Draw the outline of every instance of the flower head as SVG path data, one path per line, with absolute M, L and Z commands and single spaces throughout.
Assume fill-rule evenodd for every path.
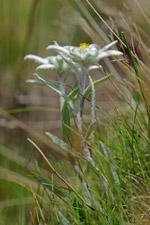
M 68 65 L 62 57 L 63 56 L 58 55 L 54 56 L 51 56 L 44 58 L 34 55 L 29 54 L 31 55 L 26 55 L 24 59 L 27 60 L 32 60 L 39 64 L 41 64 L 35 68 L 37 69 L 35 70 L 49 70 L 54 71 L 60 76 L 64 74 L 65 74 L 65 75 L 74 73 L 73 69 Z
M 82 66 L 89 68 L 99 62 L 102 58 L 110 56 L 117 56 L 122 55 L 122 52 L 121 52 L 117 50 L 108 50 L 109 48 L 115 44 L 116 44 L 117 41 L 115 41 L 105 46 L 104 48 L 100 49 L 99 49 L 98 45 L 94 44 L 87 45 L 89 44 L 83 43 L 79 46 L 81 47 L 67 46 L 59 46 L 55 41 L 55 44 L 53 45 L 49 45 L 47 48 L 47 50 L 52 50 L 62 54 L 71 59 L 76 63 Z
M 117 50 L 108 50 L 110 47 L 114 45 L 118 41 L 115 41 L 111 43 L 100 49 L 98 45 L 94 44 L 80 43 L 80 47 L 70 46 L 59 46 L 55 41 L 53 45 L 49 45 L 46 50 L 51 50 L 55 51 L 58 55 L 54 56 L 50 56 L 43 58 L 39 56 L 33 55 L 29 55 L 25 56 L 25 60 L 29 59 L 34 61 L 39 64 L 41 65 L 37 66 L 36 70 L 42 70 L 40 69 L 55 71 L 59 76 L 60 77 L 64 77 L 65 80 L 68 76 L 68 75 L 76 73 L 77 74 L 81 74 L 83 69 L 87 70 L 86 71 L 98 69 L 101 67 L 96 65 L 102 58 L 110 56 L 117 56 L 122 55 L 122 52 L 121 52 Z

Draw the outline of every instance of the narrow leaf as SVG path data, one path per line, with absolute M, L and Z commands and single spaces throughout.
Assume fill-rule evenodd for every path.
M 111 79 L 109 78 L 113 75 L 109 75 L 105 77 L 104 77 L 93 82 L 94 86 L 95 87 L 100 84 L 109 79 Z M 90 94 L 92 90 L 91 85 L 90 84 L 86 89 L 84 93 L 84 98 L 85 98 Z
M 59 220 L 60 223 L 58 224 L 65 225 L 70 225 L 73 223 L 70 223 L 66 217 L 65 217 L 59 210 L 57 214 L 60 221 Z
M 66 152 L 69 153 L 75 157 L 82 158 L 83 158 L 81 154 L 75 151 L 76 150 L 72 148 L 72 147 L 62 140 L 54 135 L 48 132 L 46 132 L 46 134 L 53 142 L 54 143 L 57 145 Z
M 69 96 L 67 96 L 63 93 L 62 93 L 58 87 L 59 86 L 54 85 L 50 83 L 49 83 L 37 74 L 33 74 L 44 84 L 42 85 L 45 85 L 53 90 L 58 94 L 63 97 L 74 111 L 77 112 L 77 110 L 73 103 L 68 97 Z
M 54 88 L 58 89 L 59 91 L 59 86 L 58 82 L 45 81 L 45 83 L 43 83 L 43 81 L 31 79 L 28 79 L 26 82 L 28 83 L 42 85 L 46 85 L 44 84 L 52 86 Z

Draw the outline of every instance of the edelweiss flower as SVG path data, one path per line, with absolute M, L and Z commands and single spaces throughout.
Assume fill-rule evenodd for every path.
M 81 44 L 80 47 L 68 46 L 59 46 L 55 41 L 55 44 L 53 45 L 49 45 L 47 48 L 47 50 L 53 50 L 59 53 L 59 54 L 61 53 L 65 56 L 72 59 L 72 61 L 73 61 L 78 64 L 82 67 L 83 66 L 87 68 L 90 70 L 92 66 L 99 62 L 102 58 L 110 56 L 117 56 L 122 55 L 122 52 L 121 52 L 117 50 L 108 50 L 110 47 L 117 43 L 117 41 L 115 41 L 105 46 L 104 48 L 100 49 L 99 49 L 98 45 L 95 44 L 91 44 L 89 45 L 85 43 Z M 94 69 L 98 69 L 100 67 L 94 67 Z
M 28 60 L 26 59 L 32 60 L 40 64 L 42 64 L 35 69 L 37 70 L 44 69 L 44 70 L 46 69 L 54 71 L 60 76 L 64 75 L 65 73 L 66 77 L 69 73 L 70 74 L 74 73 L 73 69 L 68 65 L 60 55 L 55 56 L 51 56 L 44 58 L 34 55 L 30 55 L 32 54 L 25 56 L 25 58 L 23 59 Z
M 36 70 L 41 70 L 41 69 L 54 71 L 60 76 L 65 75 L 66 78 L 67 76 L 75 73 L 75 72 L 71 66 L 67 62 L 71 60 L 67 57 L 67 58 L 64 57 L 60 55 L 55 56 L 51 56 L 44 58 L 35 55 L 29 54 L 24 57 L 25 60 L 31 60 L 42 65 L 37 66 Z M 81 71 L 81 69 L 78 64 L 72 61 L 71 61 L 72 63 L 76 68 L 80 73 Z M 100 68 L 99 66 L 93 65 L 88 67 L 88 70 L 92 70 Z M 74 47 L 70 46 L 65 46 L 65 49 L 69 50 L 67 51 L 72 51 Z M 64 58 L 67 60 L 65 62 Z M 84 48 L 83 46 L 82 48 Z

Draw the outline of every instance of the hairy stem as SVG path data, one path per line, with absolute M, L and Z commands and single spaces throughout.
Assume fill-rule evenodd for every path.
M 79 84 L 80 92 L 81 96 L 80 94 L 79 101 L 79 108 L 77 116 L 78 124 L 78 130 L 81 135 L 83 134 L 82 124 L 83 125 L 82 117 L 84 105 L 84 100 L 83 96 L 86 86 L 86 80 L 87 76 L 86 71 L 84 68 L 82 68 L 81 77 Z
M 96 166 L 91 156 L 91 154 L 88 148 L 87 144 L 85 144 L 83 134 L 83 127 L 82 129 L 83 123 L 83 119 L 82 114 L 83 116 L 84 100 L 85 100 L 84 97 L 83 97 L 86 86 L 86 82 L 87 74 L 86 69 L 82 68 L 81 77 L 79 84 L 80 91 L 79 104 L 79 108 L 77 116 L 78 124 L 78 131 L 81 136 L 81 144 L 83 147 L 83 152 L 86 158 L 90 163 L 96 170 L 99 174 L 100 173 L 99 169 Z M 108 182 L 104 175 L 103 174 L 99 175 L 99 176 L 105 188 L 106 192 L 108 192 Z M 112 203 L 114 200 L 114 198 L 112 193 L 110 192 L 111 193 Z
M 60 86 L 60 90 L 64 95 L 65 93 L 65 87 L 64 83 L 65 81 L 63 76 L 59 78 Z M 60 95 L 59 99 L 60 103 L 60 107 L 61 113 L 63 108 L 64 102 L 65 100 L 63 96 Z

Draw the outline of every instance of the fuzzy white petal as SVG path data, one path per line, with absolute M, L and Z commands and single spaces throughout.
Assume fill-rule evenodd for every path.
M 23 58 L 26 60 L 32 60 L 37 63 L 42 63 L 43 64 L 48 63 L 49 57 L 45 58 L 40 57 L 35 55 L 30 54 L 28 55 L 27 55 Z
M 64 54 L 68 55 L 69 54 L 69 50 L 68 50 L 65 48 L 60 46 L 54 45 L 50 45 L 46 48 L 48 50 L 52 50 L 58 52 L 62 52 Z
M 115 50 L 107 50 L 109 51 L 100 52 L 98 56 L 97 55 L 97 60 L 101 60 L 103 58 L 111 56 L 117 56 L 122 55 L 122 52 Z
M 112 46 L 116 44 L 118 41 L 116 40 L 112 42 L 107 45 L 100 50 L 103 51 L 104 51 L 108 49 Z
M 50 64 L 43 64 L 39 66 L 35 69 L 38 70 L 42 69 L 47 70 L 54 70 L 55 68 L 55 66 Z

